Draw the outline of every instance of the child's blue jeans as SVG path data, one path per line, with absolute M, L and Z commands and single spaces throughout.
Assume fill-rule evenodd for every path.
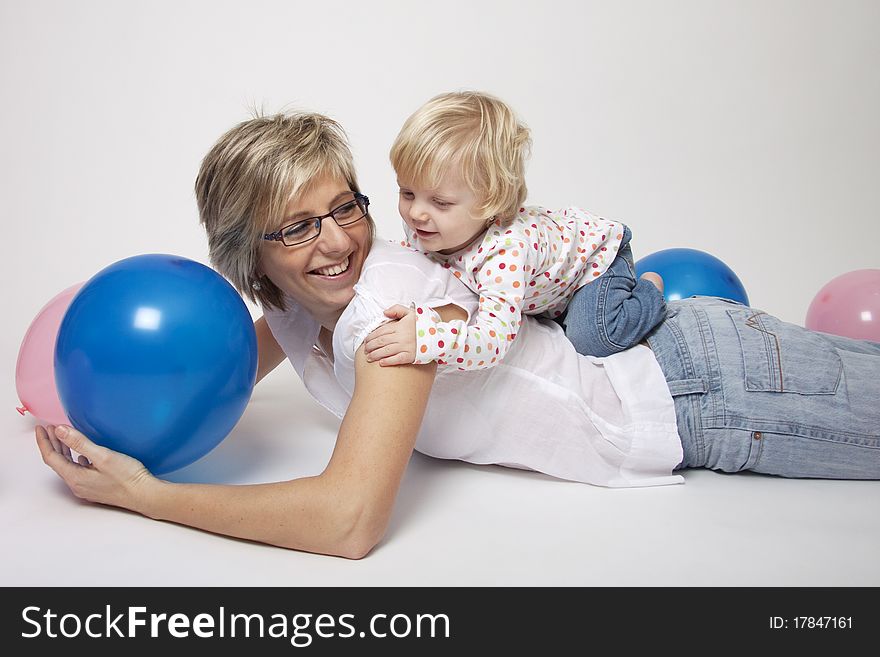
M 637 278 L 635 271 L 630 243 L 632 235 L 629 228 L 625 227 L 618 255 L 607 270 L 599 277 L 578 289 L 573 296 L 560 323 L 564 327 L 566 335 L 580 354 L 603 357 L 625 350 L 641 342 L 650 331 L 665 318 L 666 305 L 663 295 L 651 282 Z

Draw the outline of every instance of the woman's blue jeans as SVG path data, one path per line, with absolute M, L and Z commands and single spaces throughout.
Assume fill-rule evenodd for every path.
M 728 472 L 751 471 L 782 476 L 845 479 L 880 479 L 880 343 L 855 340 L 807 330 L 741 304 L 711 297 L 694 297 L 668 303 L 666 319 L 646 338 L 666 377 L 674 401 L 684 456 L 679 468 L 702 467 Z

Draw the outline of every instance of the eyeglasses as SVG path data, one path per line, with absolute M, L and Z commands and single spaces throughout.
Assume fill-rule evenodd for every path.
M 325 215 L 312 217 L 292 223 L 273 233 L 264 234 L 263 239 L 270 241 L 280 241 L 286 246 L 293 246 L 300 245 L 315 239 L 320 235 L 323 220 L 332 217 L 339 227 L 347 227 L 364 218 L 367 214 L 369 203 L 369 198 L 362 194 L 353 192 L 353 199 L 333 209 Z

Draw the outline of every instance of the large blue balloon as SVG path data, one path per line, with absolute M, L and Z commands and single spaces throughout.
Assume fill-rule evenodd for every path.
M 184 467 L 209 452 L 228 435 L 243 413 L 254 387 L 257 364 L 256 336 L 249 311 L 233 287 L 217 273 L 200 263 L 174 255 L 150 254 L 123 259 L 103 269 L 86 282 L 70 304 L 58 331 L 54 364 L 58 395 L 73 425 L 97 443 L 135 457 L 157 475 Z
M 748 296 L 740 280 L 730 267 L 716 257 L 702 251 L 686 248 L 674 248 L 659 251 L 644 257 L 635 263 L 637 275 L 650 271 L 656 272 L 663 278 L 665 286 L 664 295 L 667 300 L 677 300 L 696 295 L 721 297 L 749 305 Z

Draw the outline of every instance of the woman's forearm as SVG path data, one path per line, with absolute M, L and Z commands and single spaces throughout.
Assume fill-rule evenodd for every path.
M 137 459 L 98 445 L 73 427 L 51 427 L 52 437 L 44 427 L 36 427 L 36 441 L 44 461 L 61 477 L 76 496 L 89 501 L 129 509 L 147 516 L 230 536 L 268 543 L 288 548 L 354 558 L 364 557 L 384 536 L 403 473 L 410 458 L 434 377 L 435 365 L 382 368 L 376 363 L 369 364 L 361 348 L 356 355 L 355 391 L 340 429 L 331 459 L 321 475 L 277 483 L 241 486 L 173 483 L 156 479 Z
M 365 533 L 359 523 L 363 511 L 355 500 L 351 500 L 341 491 L 334 491 L 333 483 L 318 475 L 280 483 L 235 486 L 229 485 L 182 484 L 156 480 L 145 490 L 137 510 L 148 517 L 177 523 L 220 534 L 267 543 L 287 548 L 359 559 L 365 555 L 378 539 Z
M 250 485 L 179 484 L 156 479 L 137 459 L 96 444 L 75 428 L 64 426 L 47 428 L 38 425 L 35 430 L 37 444 L 45 463 L 57 473 L 77 497 L 91 502 L 128 509 L 149 517 L 173 522 L 216 533 L 301 550 L 357 558 L 364 557 L 383 535 L 391 505 L 376 490 L 383 473 L 367 470 L 355 472 L 344 464 L 334 465 L 334 457 L 321 475 L 277 483 Z
M 368 364 L 361 349 L 356 358 L 356 390 L 339 432 L 335 450 L 322 475 L 278 483 L 243 486 L 180 484 L 154 480 L 145 488 L 136 509 L 145 515 L 223 534 L 300 550 L 358 558 L 366 555 L 384 535 L 402 476 L 410 457 L 434 377 L 435 366 L 411 366 L 399 368 L 381 368 L 376 364 Z

